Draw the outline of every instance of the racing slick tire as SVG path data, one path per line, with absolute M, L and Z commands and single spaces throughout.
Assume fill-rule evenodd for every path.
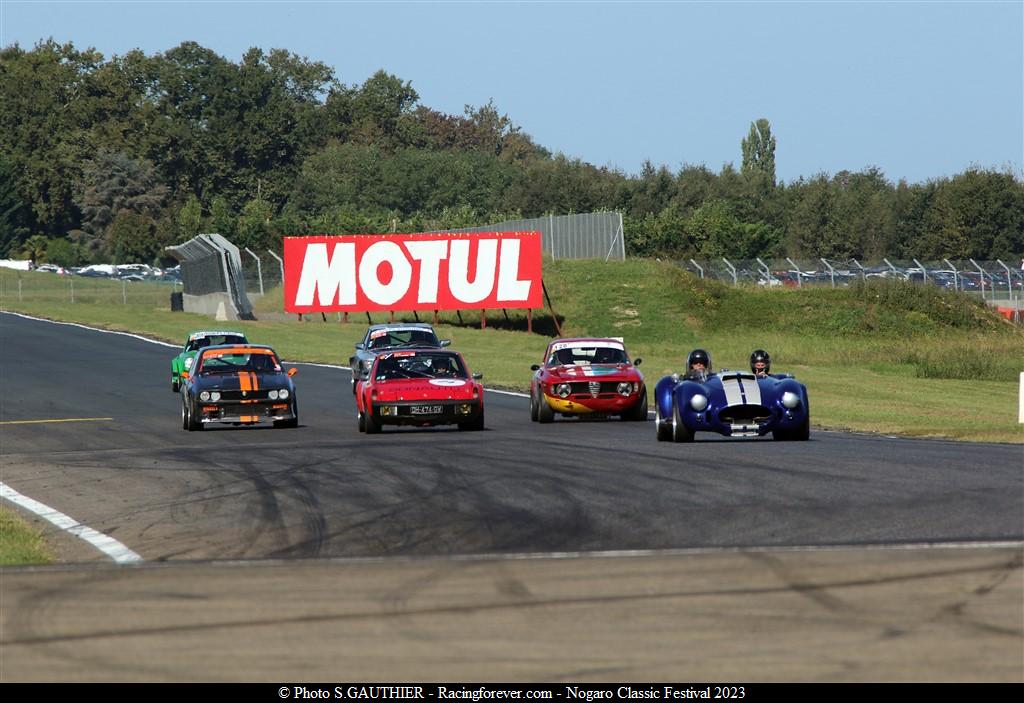
M 671 423 L 666 421 L 661 415 L 660 410 L 660 406 L 656 406 L 656 416 L 655 420 L 656 426 L 656 435 L 658 441 L 668 441 L 672 439 L 672 428 Z
M 188 431 L 198 431 L 203 429 L 203 423 L 195 418 L 191 403 L 186 396 L 182 395 L 183 404 L 182 405 L 183 428 Z
M 530 417 L 531 421 L 536 422 L 538 421 L 538 404 L 536 396 L 536 392 L 531 391 L 530 400 Z
M 790 430 L 775 430 L 772 434 L 775 441 L 805 441 L 809 440 L 809 418 L 808 416 L 800 427 Z
M 180 388 L 180 384 L 178 380 L 174 379 L 172 379 L 171 385 L 171 389 L 173 393 L 178 393 Z
M 297 428 L 299 423 L 298 418 L 297 399 L 292 404 L 292 412 L 293 416 L 291 419 L 285 420 L 274 421 L 273 426 L 276 428 Z
M 365 434 L 378 434 L 382 432 L 382 424 L 379 420 L 376 415 L 370 414 L 365 414 Z
M 484 428 L 484 415 L 482 410 L 478 417 L 468 422 L 458 423 L 458 429 L 462 431 L 482 431 Z
M 365 414 L 361 411 L 357 411 L 357 428 L 360 433 L 364 433 L 366 430 L 366 425 Z
M 554 420 L 554 412 L 550 405 L 540 392 L 538 394 L 537 421 L 542 424 L 552 423 Z
M 680 416 L 678 406 L 674 404 L 673 411 L 673 416 L 671 426 L 671 432 L 672 440 L 677 443 L 688 442 L 693 442 L 695 433 L 684 425 Z
M 637 403 L 622 414 L 621 419 L 625 421 L 646 421 L 648 417 L 648 403 L 646 389 L 644 389 Z

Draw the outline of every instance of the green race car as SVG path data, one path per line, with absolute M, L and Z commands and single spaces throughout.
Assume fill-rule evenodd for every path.
M 209 330 L 191 332 L 186 340 L 181 352 L 172 359 L 172 373 L 171 386 L 172 392 L 178 393 L 182 382 L 181 374 L 189 370 L 199 349 L 209 346 L 239 344 L 248 344 L 248 341 L 243 333 L 235 331 Z

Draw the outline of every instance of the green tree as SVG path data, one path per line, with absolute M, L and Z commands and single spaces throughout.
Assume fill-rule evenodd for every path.
M 114 263 L 127 263 L 148 262 L 159 256 L 166 244 L 158 235 L 157 223 L 150 216 L 121 208 L 108 229 L 108 246 Z
M 83 176 L 83 185 L 76 202 L 82 213 L 82 228 L 87 235 L 84 244 L 91 249 L 105 249 L 111 254 L 115 249 L 107 239 L 107 229 L 122 211 L 128 211 L 154 220 L 160 216 L 168 188 L 160 182 L 155 168 L 151 163 L 135 159 L 121 152 L 114 152 L 103 150 L 86 166 Z
M 741 141 L 742 159 L 741 174 L 749 181 L 757 185 L 758 189 L 769 189 L 775 187 L 775 160 L 776 138 L 772 136 L 770 124 L 767 119 L 762 118 L 751 124 L 748 137 Z
M 28 210 L 17 189 L 18 181 L 16 166 L 12 160 L 0 153 L 0 258 L 7 257 L 9 252 L 19 247 L 22 242 L 28 237 L 29 230 L 25 223 Z

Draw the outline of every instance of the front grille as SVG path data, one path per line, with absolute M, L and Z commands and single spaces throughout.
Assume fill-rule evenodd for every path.
M 718 417 L 723 422 L 731 424 L 739 424 L 758 423 L 763 422 L 771 417 L 771 412 L 765 407 L 761 405 L 756 405 L 748 404 L 730 406 L 719 412 Z
M 598 397 L 607 394 L 617 394 L 617 388 L 620 381 L 602 382 L 590 381 L 592 382 L 573 382 L 569 383 L 571 394 L 592 397 Z
M 254 390 L 244 391 L 245 395 L 243 397 L 243 391 L 239 390 L 229 390 L 221 391 L 221 398 L 223 401 L 236 402 L 251 400 L 267 400 L 269 391 L 260 389 L 262 390 Z

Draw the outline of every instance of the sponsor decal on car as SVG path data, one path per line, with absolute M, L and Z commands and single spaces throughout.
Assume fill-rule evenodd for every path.
M 437 386 L 456 387 L 465 385 L 466 381 L 458 379 L 430 379 L 429 383 Z

